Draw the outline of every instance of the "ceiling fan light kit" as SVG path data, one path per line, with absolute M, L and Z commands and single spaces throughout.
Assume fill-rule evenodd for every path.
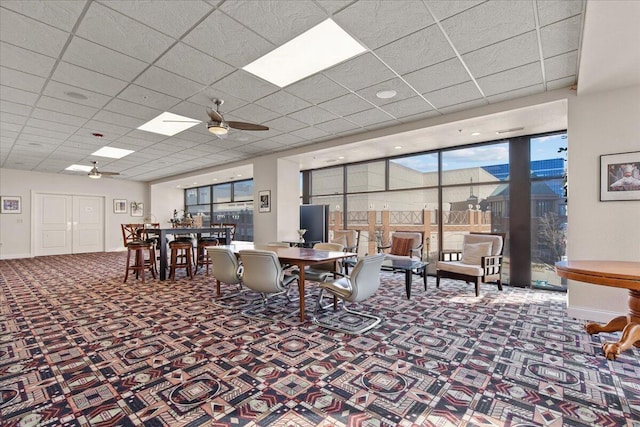
M 93 161 L 93 167 L 88 173 L 89 178 L 96 179 L 98 179 L 102 177 L 102 175 L 109 176 L 113 176 L 120 175 L 120 173 L 118 172 L 99 172 L 97 166 L 98 161 Z
M 217 136 L 221 135 L 225 135 L 227 134 L 229 129 L 229 125 L 225 122 L 221 121 L 209 121 L 208 124 L 208 131 L 213 134 Z

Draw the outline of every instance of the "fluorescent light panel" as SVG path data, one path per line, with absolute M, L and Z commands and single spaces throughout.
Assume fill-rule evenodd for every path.
M 201 121 L 187 117 L 174 114 L 168 112 L 164 112 L 158 116 L 137 128 L 137 129 L 145 131 L 164 135 L 171 136 L 188 129 L 202 122 Z
M 366 51 L 364 47 L 348 34 L 331 19 L 328 19 L 244 67 L 244 70 L 278 86 L 283 87 L 323 70 Z
M 133 150 L 123 149 L 105 146 L 91 154 L 95 156 L 119 159 L 128 155 L 134 152 Z
M 81 165 L 73 164 L 68 167 L 64 170 L 75 171 L 89 172 L 92 170 L 93 166 Z

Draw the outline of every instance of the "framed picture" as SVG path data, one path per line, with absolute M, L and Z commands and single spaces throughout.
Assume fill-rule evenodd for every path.
M 144 204 L 140 202 L 131 202 L 131 216 L 134 217 L 142 217 L 144 212 Z
M 640 200 L 640 151 L 635 152 L 621 153 L 600 156 L 600 167 L 601 171 L 600 180 L 600 201 L 619 201 Z
M 271 205 L 270 190 L 263 190 L 258 192 L 259 198 L 258 196 L 259 202 L 259 212 L 270 212 L 271 210 Z
M 125 199 L 114 199 L 113 201 L 113 205 L 114 213 L 118 214 L 119 213 L 127 213 L 127 200 Z
M 21 214 L 21 196 L 0 196 L 0 213 L 15 214 Z

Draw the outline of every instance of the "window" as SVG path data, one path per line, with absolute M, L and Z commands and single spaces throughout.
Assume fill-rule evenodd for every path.
M 389 162 L 389 189 L 415 188 L 426 187 L 434 187 L 438 185 L 438 153 L 431 153 L 429 154 L 424 154 L 391 159 Z

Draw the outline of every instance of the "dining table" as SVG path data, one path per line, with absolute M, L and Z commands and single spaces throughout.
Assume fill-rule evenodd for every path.
M 602 348 L 606 359 L 615 360 L 621 352 L 628 349 L 632 346 L 640 347 L 640 262 L 628 261 L 584 260 L 557 261 L 555 268 L 557 275 L 563 278 L 604 286 L 627 289 L 629 293 L 628 302 L 629 311 L 627 316 L 616 316 L 604 325 L 594 322 L 588 322 L 583 326 L 589 335 L 601 332 L 612 332 L 623 331 L 618 342 L 604 342 Z
M 160 252 L 159 257 L 159 280 L 164 281 L 167 277 L 167 235 L 177 235 L 196 234 L 198 237 L 203 234 L 208 234 L 217 237 L 222 244 L 231 244 L 231 239 L 230 228 L 224 227 L 177 227 L 175 228 L 145 228 L 144 232 L 148 234 L 158 236 Z
M 281 263 L 291 265 L 298 267 L 299 273 L 299 279 L 298 284 L 299 290 L 300 322 L 305 322 L 305 267 L 317 264 L 327 263 L 332 261 L 336 263 L 341 259 L 357 256 L 357 254 L 349 252 L 319 250 L 310 248 L 298 247 L 281 247 L 264 244 L 243 243 L 238 242 L 222 246 L 231 249 L 234 253 L 239 254 L 239 251 L 245 249 L 266 250 L 275 252 Z

